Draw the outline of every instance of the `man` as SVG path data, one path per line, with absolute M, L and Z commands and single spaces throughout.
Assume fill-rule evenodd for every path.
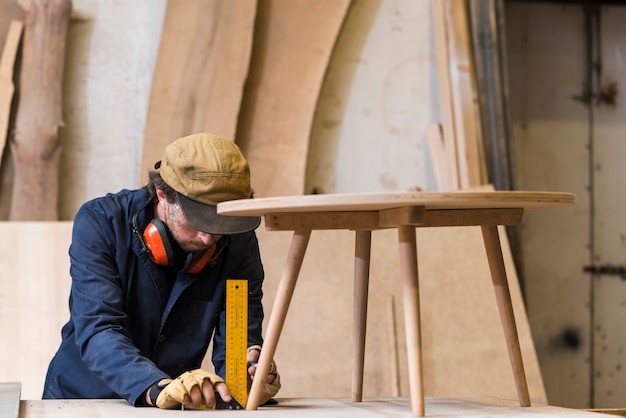
M 71 265 L 70 319 L 62 330 L 62 343 L 49 366 L 42 398 L 125 398 L 134 406 L 154 405 L 163 408 L 185 408 L 212 407 L 215 403 L 215 390 L 226 403 L 232 399 L 224 380 L 225 371 L 225 279 L 248 279 L 248 309 L 248 371 L 253 379 L 262 343 L 261 327 L 263 318 L 262 287 L 264 276 L 255 230 L 260 224 L 259 217 L 232 217 L 218 215 L 215 207 L 221 201 L 252 198 L 249 165 L 234 142 L 209 134 L 195 134 L 177 140 L 167 146 L 161 160 L 150 173 L 148 185 L 138 190 L 125 190 L 89 201 L 76 213 L 69 252 Z M 280 380 L 273 363 L 261 403 L 273 397 L 280 387 Z M 199 369 L 212 338 L 213 344 L 212 360 L 216 373 Z

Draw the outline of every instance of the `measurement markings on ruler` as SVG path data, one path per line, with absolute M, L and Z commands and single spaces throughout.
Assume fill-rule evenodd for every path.
M 245 408 L 247 401 L 248 394 L 247 389 L 247 339 L 248 317 L 248 280 L 232 279 L 227 280 L 226 297 L 226 382 L 233 397 Z

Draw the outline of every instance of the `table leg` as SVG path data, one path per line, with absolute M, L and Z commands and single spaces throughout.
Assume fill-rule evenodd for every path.
M 520 406 L 530 406 L 530 398 L 522 358 L 514 315 L 505 269 L 497 226 L 481 226 L 489 265 L 504 333 L 517 390 Z
M 413 416 L 424 416 L 424 403 L 421 334 L 417 259 L 416 231 L 414 226 L 400 225 L 398 229 L 399 237 L 400 267 L 403 286 L 403 299 L 409 373 L 410 393 Z
M 253 380 L 249 396 L 246 407 L 249 410 L 255 410 L 259 405 L 263 385 L 267 379 L 267 375 L 270 369 L 271 361 L 274 356 L 278 342 L 301 267 L 302 263 L 310 237 L 311 230 L 296 230 L 293 235 L 284 269 L 279 284 L 271 315 L 269 318 L 268 326 L 264 342 L 257 365 L 257 371 Z
M 371 238 L 371 231 L 367 230 L 357 230 L 355 242 L 355 265 L 354 288 L 353 323 L 353 365 L 352 388 L 352 402 L 362 402 L 364 359 L 365 349 L 367 314 L 368 293 L 370 272 Z

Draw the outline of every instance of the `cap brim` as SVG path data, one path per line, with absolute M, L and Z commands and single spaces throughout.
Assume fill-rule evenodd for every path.
M 219 235 L 230 235 L 248 232 L 254 230 L 260 225 L 261 218 L 259 217 L 226 216 L 217 214 L 217 207 L 200 203 L 188 198 L 177 192 L 181 207 L 183 212 L 188 222 L 196 229 L 203 232 Z

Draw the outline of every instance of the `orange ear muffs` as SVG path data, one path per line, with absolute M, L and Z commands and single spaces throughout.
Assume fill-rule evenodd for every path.
M 148 252 L 151 258 L 156 264 L 164 266 L 173 266 L 175 259 L 175 251 L 170 241 L 169 233 L 165 224 L 161 219 L 153 219 L 144 230 L 143 235 L 143 240 L 149 251 Z
M 140 242 L 142 253 L 147 253 L 153 262 L 158 265 L 167 266 L 173 266 L 175 263 L 176 253 L 169 230 L 164 222 L 159 219 L 153 219 L 141 233 L 138 227 L 137 221 L 138 211 L 132 218 L 132 226 L 133 230 Z M 198 252 L 189 254 L 181 271 L 185 273 L 195 274 L 203 270 L 208 264 L 215 263 L 214 258 L 216 259 L 227 245 L 227 241 L 221 248 L 217 255 L 214 256 L 217 246 L 216 244 L 205 250 Z M 148 200 L 141 209 L 143 209 L 152 201 Z

